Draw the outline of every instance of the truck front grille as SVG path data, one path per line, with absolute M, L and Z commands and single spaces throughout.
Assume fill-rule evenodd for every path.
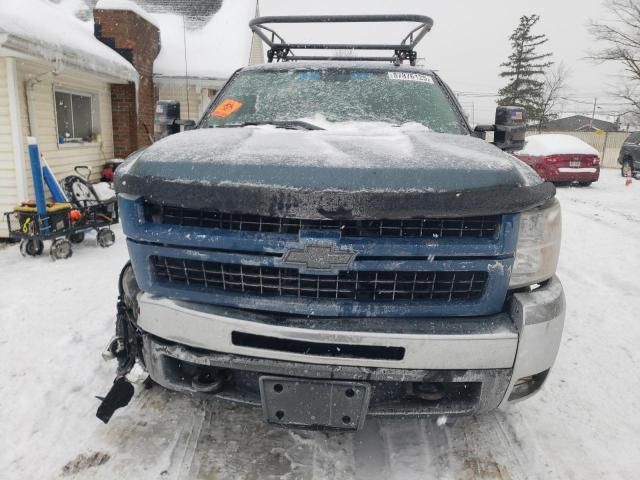
M 425 301 L 434 300 L 448 302 L 478 299 L 483 295 L 488 276 L 487 272 L 479 271 L 347 271 L 334 275 L 324 275 L 302 274 L 295 269 L 199 261 L 156 256 L 149 257 L 156 277 L 161 282 L 184 287 L 242 293 L 260 296 L 291 297 L 321 299 L 340 299 L 367 302 Z
M 154 204 L 146 202 L 145 207 L 145 217 L 148 222 L 191 227 L 216 228 L 226 230 L 292 234 L 297 234 L 302 230 L 327 230 L 340 231 L 343 237 L 371 237 L 375 238 L 388 237 L 429 238 L 495 238 L 500 222 L 500 216 L 492 216 L 436 219 L 422 218 L 391 220 L 387 219 L 369 220 L 322 220 L 274 217 L 244 214 L 235 214 Z

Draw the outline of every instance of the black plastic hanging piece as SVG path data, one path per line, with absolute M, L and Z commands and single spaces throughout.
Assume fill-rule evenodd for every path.
M 121 273 L 119 280 L 119 295 L 117 305 L 116 328 L 116 335 L 110 342 L 103 354 L 105 360 L 116 359 L 118 364 L 116 377 L 111 388 L 105 397 L 95 397 L 102 401 L 95 415 L 106 424 L 111 418 L 117 409 L 127 406 L 134 394 L 134 386 L 127 380 L 126 376 L 134 367 L 138 353 L 138 341 L 136 330 L 134 314 L 132 310 L 127 304 L 127 299 L 131 302 L 139 290 L 133 274 L 131 263 L 127 262 Z M 128 290 L 123 286 L 126 282 L 128 286 Z
M 104 398 L 95 397 L 102 400 L 100 405 L 97 410 L 96 415 L 100 420 L 107 424 L 117 409 L 127 406 L 134 394 L 134 387 L 124 376 L 116 378 L 110 390 Z

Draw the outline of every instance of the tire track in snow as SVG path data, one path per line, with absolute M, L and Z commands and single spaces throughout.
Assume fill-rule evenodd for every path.
M 388 419 L 383 421 L 380 431 L 388 457 L 389 468 L 395 478 L 422 478 L 431 473 L 432 467 L 428 453 L 424 446 L 426 442 L 422 421 L 417 419 L 409 421 Z
M 355 478 L 358 480 L 374 480 L 380 478 L 392 478 L 389 462 L 389 453 L 382 438 L 381 431 L 381 420 L 374 418 L 368 418 L 363 429 L 354 435 L 354 450 L 356 470 Z
M 429 478 L 458 480 L 477 479 L 517 480 L 530 478 L 531 464 L 522 461 L 523 447 L 509 417 L 499 413 L 480 416 L 450 418 L 447 424 L 439 426 L 436 419 L 406 419 L 402 420 L 380 419 L 370 419 L 365 428 L 357 437 L 359 444 L 355 449 L 357 471 L 356 478 L 366 480 L 400 478 L 409 480 Z
M 600 213 L 596 216 L 591 215 L 590 219 L 597 218 L 606 221 L 609 225 L 613 226 L 610 217 L 613 217 L 614 221 L 619 221 L 624 224 L 636 224 L 640 221 L 640 217 L 634 215 L 629 213 L 619 211 L 615 209 L 607 207 L 600 201 L 590 201 L 573 197 L 564 196 L 561 201 L 563 206 L 568 204 L 572 204 L 572 206 L 579 206 L 588 207 Z M 573 209 L 574 213 L 586 216 L 587 214 L 579 211 L 578 209 Z M 607 215 L 600 215 L 604 213 Z
M 184 428 L 181 437 L 186 439 L 181 447 L 182 455 L 177 455 L 177 449 L 180 445 L 179 440 L 176 444 L 174 451 L 176 455 L 172 455 L 172 460 L 170 465 L 176 465 L 177 469 L 176 476 L 177 480 L 185 480 L 191 478 L 191 473 L 198 444 L 203 427 L 208 415 L 208 411 L 200 408 L 194 410 L 191 418 L 192 421 L 188 429 Z
M 453 429 L 456 448 L 456 456 L 459 463 L 458 467 L 462 469 L 462 478 L 466 480 L 477 479 L 488 479 L 513 480 L 525 478 L 513 473 L 520 470 L 515 462 L 506 464 L 498 463 L 496 456 L 509 451 L 511 442 L 505 440 L 504 436 L 495 434 L 496 426 L 495 415 L 489 414 L 479 417 L 475 416 L 457 419 Z M 507 452 L 507 459 L 512 460 L 511 454 Z

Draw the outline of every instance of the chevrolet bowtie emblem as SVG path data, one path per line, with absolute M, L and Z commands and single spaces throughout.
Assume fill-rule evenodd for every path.
M 340 250 L 334 245 L 308 244 L 301 248 L 292 248 L 286 251 L 282 259 L 282 264 L 296 266 L 302 271 L 307 271 L 317 273 L 331 273 L 347 269 L 351 266 L 357 254 L 348 250 Z

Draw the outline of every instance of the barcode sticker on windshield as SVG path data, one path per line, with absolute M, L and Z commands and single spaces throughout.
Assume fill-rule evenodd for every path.
M 390 80 L 412 81 L 425 83 L 434 84 L 434 81 L 432 77 L 428 75 L 406 72 L 388 72 L 388 76 Z

